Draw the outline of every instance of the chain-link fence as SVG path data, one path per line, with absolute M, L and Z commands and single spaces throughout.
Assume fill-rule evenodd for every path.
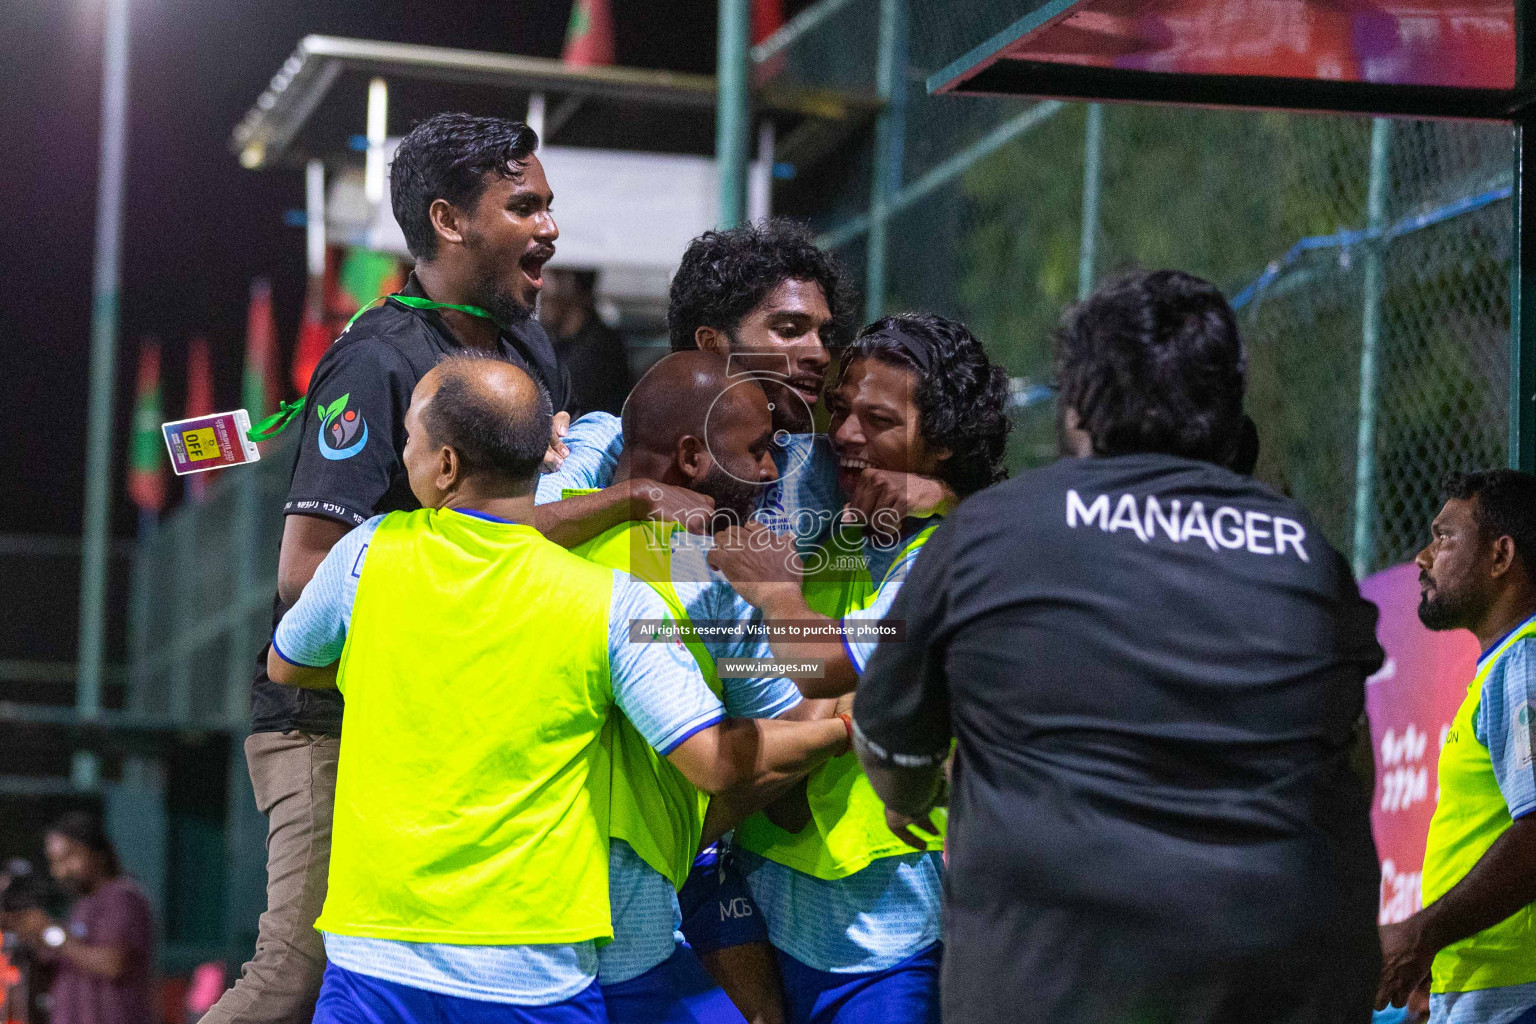
M 883 293 L 870 309 L 922 308 L 965 320 L 1020 383 L 1011 464 L 1017 469 L 1053 457 L 1053 408 L 1025 381 L 1050 377 L 1050 331 L 1085 283 L 1127 266 L 1184 268 L 1221 286 L 1238 307 L 1250 352 L 1250 406 L 1262 435 L 1261 477 L 1300 499 L 1361 573 L 1409 559 L 1422 544 L 1447 470 L 1505 465 L 1507 448 L 1511 135 L 1508 126 L 1118 105 L 1100 107 L 1002 98 L 927 95 L 925 79 L 1021 13 L 1001 0 L 823 0 L 810 27 L 772 54 L 771 72 L 809 87 L 881 89 L 891 98 L 883 122 L 856 134 L 787 194 L 789 211 L 807 215 L 858 277 L 878 287 L 869 259 L 883 247 Z
M 262 461 L 226 472 L 210 488 L 205 499 L 177 510 L 140 539 L 135 565 L 130 614 L 132 673 L 131 710 L 199 728 L 222 727 L 241 734 L 247 728 L 248 696 L 258 657 L 270 628 L 284 502 L 297 439 L 296 431 L 264 446 Z

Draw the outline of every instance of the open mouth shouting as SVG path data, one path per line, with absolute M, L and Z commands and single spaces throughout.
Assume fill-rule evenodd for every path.
M 527 252 L 519 261 L 519 266 L 522 273 L 531 287 L 536 290 L 542 287 L 542 271 L 544 264 L 556 254 L 553 246 L 540 246 Z

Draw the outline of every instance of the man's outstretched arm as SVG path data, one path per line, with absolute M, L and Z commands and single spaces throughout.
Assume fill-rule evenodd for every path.
M 833 632 L 840 624 L 810 608 L 801 591 L 805 570 L 790 534 L 775 534 L 757 522 L 741 527 L 732 527 L 716 535 L 716 544 L 708 556 L 709 565 L 725 575 L 739 595 L 760 611 L 770 631 L 770 643 L 774 657 L 787 660 L 818 660 L 824 665 L 821 677 L 792 676 L 806 698 L 836 698 L 852 692 L 859 679 L 840 635 Z M 791 623 L 812 626 L 824 635 L 811 639 L 788 639 L 779 628 Z
M 536 505 L 533 524 L 546 538 L 564 547 L 574 547 L 621 523 L 629 521 L 676 521 L 697 532 L 706 529 L 714 510 L 712 499 L 686 489 L 643 479 L 630 479 L 593 492 Z
M 1383 969 L 1376 1000 L 1377 1009 L 1404 1004 L 1411 993 L 1427 978 L 1435 955 L 1445 947 L 1499 923 L 1536 900 L 1536 813 L 1518 819 L 1494 842 L 1463 879 L 1439 899 L 1402 922 L 1382 926 Z
M 337 689 L 337 671 L 350 623 L 351 609 L 371 538 L 382 516 L 373 518 L 340 538 L 328 551 L 277 626 L 267 653 L 268 676 L 276 683 L 308 689 Z
M 733 718 L 695 733 L 668 753 L 668 758 L 695 787 L 714 796 L 740 786 L 771 787 L 790 784 L 828 759 L 849 751 L 850 731 L 841 717 L 805 722 L 741 718 Z

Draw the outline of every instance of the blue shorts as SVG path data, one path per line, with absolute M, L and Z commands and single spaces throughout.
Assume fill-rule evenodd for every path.
M 768 941 L 766 926 L 741 874 L 735 870 L 728 855 L 722 858 L 712 845 L 699 855 L 678 897 L 683 917 L 681 929 L 690 946 L 698 953 L 705 954 L 731 947 Z
M 601 986 L 602 999 L 606 1005 L 608 1020 L 614 1024 L 746 1024 L 743 1016 L 687 946 L 679 945 L 668 960 L 639 976 L 623 982 Z
M 312 1024 L 513 1024 L 605 1024 L 606 1018 L 601 990 L 595 981 L 580 993 L 562 1002 L 541 1006 L 524 1006 L 444 995 L 349 971 L 334 964 L 327 964 Z
M 788 1024 L 940 1024 L 939 980 L 943 945 L 938 943 L 884 971 L 849 974 L 818 971 L 776 949 L 783 981 Z

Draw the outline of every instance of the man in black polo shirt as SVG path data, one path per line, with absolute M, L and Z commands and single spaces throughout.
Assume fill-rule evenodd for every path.
M 890 615 L 906 623 L 905 643 L 880 643 L 858 687 L 854 714 L 862 759 L 898 833 L 931 810 L 955 738 L 942 993 L 945 1020 L 977 1024 L 1028 1019 L 1060 1024 L 1368 1021 L 1380 957 L 1375 931 L 1378 872 L 1368 821 L 1370 786 L 1350 768 L 1367 678 L 1381 663 L 1373 606 L 1361 599 L 1346 564 L 1296 503 L 1228 467 L 1240 452 L 1245 359 L 1230 307 L 1212 285 L 1167 270 L 1116 278 L 1066 315 L 1057 341 L 1064 448 L 1072 456 L 969 497 L 927 543 Z
M 325 354 L 311 378 L 287 500 L 274 622 L 298 597 L 321 560 L 340 537 L 373 515 L 416 507 L 401 459 L 406 438 L 403 419 L 416 383 L 446 354 L 475 349 L 523 368 L 549 392 L 555 410 L 567 409 L 570 384 L 549 340 L 531 313 L 559 232 L 550 210 L 553 195 L 534 151 L 538 138 L 525 124 L 501 119 L 442 113 L 421 123 L 401 141 L 392 166 L 392 206 L 417 265 L 403 291 L 361 314 Z M 325 893 L 342 703 L 339 694 L 277 686 L 260 671 L 252 688 L 253 731 L 245 748 L 258 807 L 269 817 L 267 912 L 262 915 L 256 953 L 237 982 L 203 1018 L 210 1023 L 309 1022 L 326 962 L 315 924 Z

